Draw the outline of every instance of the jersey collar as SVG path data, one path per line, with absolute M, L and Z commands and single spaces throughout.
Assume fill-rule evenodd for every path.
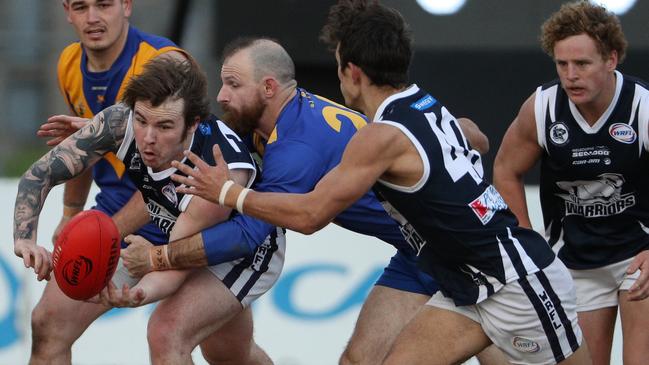
M 401 92 L 392 95 L 387 98 L 382 102 L 377 110 L 375 115 L 372 121 L 376 121 L 381 120 L 382 115 L 385 109 L 389 104 L 398 99 L 408 97 L 420 91 L 416 84 L 413 84 Z

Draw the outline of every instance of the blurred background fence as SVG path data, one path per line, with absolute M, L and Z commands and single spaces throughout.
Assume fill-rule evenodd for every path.
M 533 91 L 536 86 L 555 77 L 553 63 L 541 52 L 538 42 L 539 29 L 542 22 L 564 2 L 556 0 L 428 0 L 430 4 L 446 9 L 456 8 L 452 15 L 435 15 L 427 12 L 414 0 L 388 0 L 383 2 L 400 10 L 413 28 L 415 43 L 415 55 L 412 66 L 411 79 L 427 89 L 457 116 L 467 116 L 475 120 L 491 139 L 492 151 L 485 156 L 485 170 L 490 178 L 492 160 L 505 129 L 517 112 L 520 105 Z M 145 31 L 170 37 L 196 57 L 207 72 L 210 80 L 210 94 L 214 100 L 221 83 L 218 76 L 220 52 L 224 44 L 239 35 L 266 35 L 276 38 L 284 44 L 296 62 L 298 83 L 312 91 L 332 99 L 340 100 L 334 58 L 318 40 L 318 34 L 332 1 L 314 0 L 306 2 L 294 0 L 255 1 L 185 0 L 135 0 L 131 23 Z M 59 53 L 65 45 L 77 39 L 67 21 L 60 0 L 0 0 L 0 137 L 0 176 L 19 176 L 33 159 L 44 151 L 44 144 L 33 135 L 35 130 L 49 115 L 68 112 L 56 85 L 56 64 Z M 609 0 L 619 8 L 628 2 L 627 11 L 619 16 L 630 44 L 626 62 L 620 66 L 621 71 L 649 80 L 649 23 L 645 20 L 649 11 L 649 2 L 632 0 Z M 218 113 L 218 107 L 214 101 L 214 111 Z
M 564 2 L 555 0 L 430 0 L 429 4 L 453 13 L 445 15 L 427 13 L 416 0 L 387 0 L 383 2 L 400 10 L 413 28 L 415 42 L 415 52 L 410 79 L 425 88 L 457 116 L 468 116 L 477 122 L 491 140 L 491 151 L 484 156 L 486 176 L 490 179 L 493 158 L 505 130 L 523 102 L 538 85 L 556 77 L 552 61 L 541 52 L 538 42 L 540 24 Z M 45 144 L 35 136 L 35 130 L 49 115 L 68 112 L 56 84 L 56 63 L 60 51 L 77 38 L 66 20 L 60 0 L 0 0 L 0 204 L 6 207 L 1 217 L 2 249 L 0 253 L 0 365 L 25 363 L 29 349 L 29 311 L 40 295 L 41 290 L 30 273 L 23 269 L 11 250 L 11 221 L 16 179 L 35 159 L 46 151 Z M 330 228 L 312 237 L 291 234 L 284 275 L 273 291 L 261 299 L 256 310 L 257 332 L 260 341 L 281 364 L 332 364 L 342 350 L 368 288 L 391 254 L 391 248 Z M 262 35 L 274 37 L 284 44 L 296 63 L 298 84 L 315 93 L 340 101 L 334 58 L 317 39 L 331 1 L 275 0 L 271 1 L 169 0 L 135 0 L 131 23 L 145 31 L 169 37 L 193 54 L 208 74 L 214 111 L 220 112 L 214 100 L 219 88 L 220 51 L 228 41 L 239 35 Z M 138 319 L 117 315 L 90 328 L 87 339 L 75 347 L 79 363 L 145 363 L 147 358 L 144 331 L 147 312 Z M 617 7 L 628 1 L 627 11 L 619 15 L 629 43 L 627 59 L 619 70 L 649 80 L 649 1 L 611 0 Z M 60 193 L 47 202 L 52 205 L 39 233 L 40 243 L 47 243 L 60 213 Z M 141 349 L 137 354 L 118 354 L 108 346 L 106 361 L 95 361 L 105 337 L 119 337 L 121 344 Z M 121 319 L 127 325 L 124 331 L 117 322 Z M 541 223 L 533 211 L 538 229 Z M 337 253 L 351 248 L 345 256 Z M 536 171 L 528 177 L 537 180 Z M 620 356 L 618 344 L 614 356 Z

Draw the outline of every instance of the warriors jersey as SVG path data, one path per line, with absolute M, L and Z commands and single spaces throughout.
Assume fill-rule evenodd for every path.
M 75 115 L 86 118 L 92 118 L 95 114 L 119 100 L 126 84 L 131 76 L 141 73 L 144 65 L 152 58 L 162 53 L 170 51 L 177 51 L 184 52 L 167 39 L 141 32 L 133 26 L 129 26 L 126 43 L 123 50 L 109 70 L 102 72 L 90 72 L 87 67 L 87 55 L 79 42 L 74 43 L 65 48 L 59 57 L 58 68 L 58 80 L 60 89 L 68 105 Z M 124 164 L 116 158 L 114 154 L 109 153 L 93 167 L 93 177 L 101 192 L 96 197 L 97 206 L 111 215 L 117 212 L 131 197 L 136 188 L 125 174 Z M 164 237 L 153 225 L 147 225 L 137 233 L 161 243 Z
M 301 193 L 310 192 L 326 174 L 339 163 L 347 144 L 357 130 L 367 124 L 364 116 L 336 103 L 298 88 L 297 93 L 287 104 L 281 112 L 263 151 L 263 162 L 261 178 L 255 187 L 256 191 Z M 351 206 L 336 217 L 334 221 L 342 227 L 358 233 L 376 237 L 407 253 L 415 252 L 405 239 L 397 222 L 386 214 L 374 193 L 370 191 Z M 228 261 L 233 259 L 234 252 L 245 253 L 225 245 L 224 241 L 237 242 L 247 241 L 246 252 L 250 252 L 266 236 L 273 231 L 274 227 L 260 220 L 244 215 L 234 217 L 232 220 L 202 232 L 210 264 Z
M 142 161 L 134 139 L 134 132 L 131 112 L 124 139 L 117 153 L 117 157 L 125 163 L 126 169 L 132 180 L 141 192 L 146 203 L 152 221 L 168 236 L 173 228 L 178 217 L 185 210 L 193 196 L 177 193 L 175 188 L 180 185 L 169 178 L 173 174 L 186 175 L 172 167 L 155 173 L 151 168 L 146 166 Z M 212 149 L 214 145 L 218 144 L 228 165 L 229 169 L 247 169 L 251 171 L 247 187 L 251 185 L 256 175 L 256 168 L 251 156 L 244 144 L 235 133 L 212 114 L 208 119 L 200 123 L 191 140 L 190 150 L 211 165 L 215 165 Z M 181 161 L 193 168 L 192 162 L 185 158 Z
M 422 160 L 424 169 L 421 179 L 412 186 L 399 186 L 379 179 L 374 188 L 388 212 L 412 232 L 411 238 L 420 249 L 419 264 L 424 271 L 429 272 L 438 283 L 444 295 L 453 299 L 457 306 L 478 303 L 497 291 L 506 284 L 536 272 L 550 264 L 555 256 L 546 241 L 537 232 L 519 227 L 516 219 L 494 187 L 484 181 L 480 155 L 470 147 L 454 117 L 434 98 L 414 85 L 407 89 L 386 99 L 378 109 L 374 122 L 387 124 L 399 129 L 415 146 Z
M 572 269 L 587 269 L 601 267 L 633 257 L 640 251 L 649 248 L 649 165 L 648 149 L 649 92 L 642 82 L 616 71 L 616 87 L 613 99 L 604 113 L 592 126 L 588 124 L 577 108 L 569 99 L 558 80 L 540 87 L 536 90 L 535 103 L 535 114 L 538 142 L 543 149 L 541 172 L 540 195 L 545 227 L 550 242 L 559 253 L 559 257 Z

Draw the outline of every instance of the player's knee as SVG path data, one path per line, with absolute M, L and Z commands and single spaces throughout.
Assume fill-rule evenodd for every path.
M 44 305 L 38 305 L 32 310 L 31 317 L 32 343 L 32 354 L 44 354 L 48 352 L 56 351 L 72 346 L 72 341 L 68 341 L 68 336 L 62 333 L 58 333 L 53 316 L 56 315 Z M 58 346 L 58 350 L 54 348 Z
M 364 363 L 363 356 L 361 352 L 357 351 L 351 346 L 347 346 L 347 347 L 342 354 L 339 360 L 339 365 L 360 365 Z
M 31 317 L 32 336 L 34 341 L 38 340 L 40 342 L 50 338 L 56 338 L 59 336 L 54 336 L 54 334 L 57 330 L 53 320 L 54 313 L 49 309 L 45 306 L 39 304 L 32 310 Z
M 169 351 L 177 351 L 182 345 L 181 335 L 179 335 L 176 321 L 170 318 L 168 319 L 153 315 L 149 321 L 147 328 L 147 339 L 152 352 L 159 353 L 163 353 Z
M 41 305 L 37 305 L 31 312 L 31 320 L 32 334 L 34 335 L 38 334 L 40 336 L 42 333 L 47 331 L 49 322 L 47 319 L 48 315 L 47 311 Z
M 228 341 L 224 339 L 224 341 L 211 341 L 209 346 L 201 346 L 201 351 L 204 358 L 210 365 L 230 365 L 247 363 L 251 355 L 251 350 L 253 345 L 253 341 Z
M 236 364 L 247 363 L 250 356 L 250 350 L 237 348 L 228 350 L 224 349 L 218 350 L 201 348 L 202 355 L 208 364 L 213 365 L 232 365 Z

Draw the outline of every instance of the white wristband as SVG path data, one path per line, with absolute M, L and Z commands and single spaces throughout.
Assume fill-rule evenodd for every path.
M 220 192 L 218 200 L 219 204 L 219 205 L 224 206 L 225 204 L 225 199 L 228 191 L 234 183 L 232 180 L 227 180 L 223 185 Z
M 236 203 L 236 209 L 239 213 L 243 214 L 243 205 L 245 198 L 250 191 L 251 191 L 251 189 L 245 188 L 239 193 Z

